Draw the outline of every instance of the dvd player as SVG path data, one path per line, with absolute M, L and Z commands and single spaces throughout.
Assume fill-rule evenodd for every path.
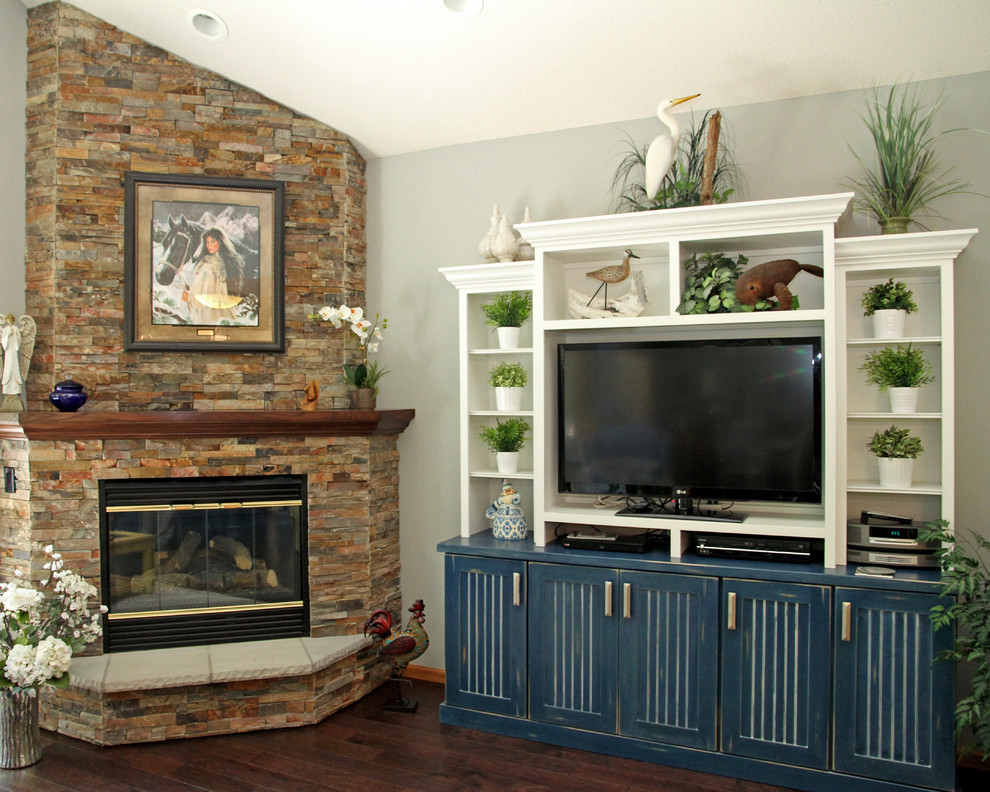
M 634 534 L 608 534 L 597 532 L 580 532 L 569 534 L 563 537 L 561 543 L 563 548 L 572 549 L 634 553 L 645 553 L 651 543 L 652 538 L 648 533 Z
M 756 536 L 721 534 L 698 534 L 695 538 L 695 550 L 698 556 L 713 557 L 734 558 L 805 563 L 812 560 L 813 549 L 811 540 L 786 537 Z

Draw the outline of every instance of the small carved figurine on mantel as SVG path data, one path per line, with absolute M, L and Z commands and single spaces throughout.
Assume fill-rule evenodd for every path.
M 300 402 L 300 406 L 303 411 L 315 411 L 317 408 L 320 389 L 319 386 L 319 380 L 313 380 L 307 383 L 304 391 L 305 395 L 303 400 Z
M 3 396 L 0 412 L 20 412 L 24 409 L 22 400 L 23 384 L 28 375 L 37 330 L 35 321 L 29 316 L 23 315 L 16 321 L 13 314 L 6 314 L 0 327 L 0 347 L 2 347 L 2 376 L 0 376 L 0 390 Z

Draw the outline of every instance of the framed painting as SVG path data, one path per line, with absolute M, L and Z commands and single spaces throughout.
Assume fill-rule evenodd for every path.
M 125 174 L 125 351 L 284 351 L 283 182 L 130 172 Z

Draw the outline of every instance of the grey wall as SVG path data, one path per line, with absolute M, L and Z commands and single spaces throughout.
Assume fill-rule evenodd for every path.
M 18 0 L 0 0 L 0 71 L 3 75 L 0 85 L 0 181 L 4 188 L 0 190 L 0 262 L 0 313 L 22 314 L 25 306 L 24 288 L 25 284 L 24 252 L 25 248 L 25 130 L 27 27 L 26 7 Z
M 459 533 L 458 464 L 457 294 L 436 269 L 482 262 L 476 250 L 494 202 L 516 222 L 528 204 L 536 221 L 608 213 L 613 202 L 609 187 L 626 132 L 642 145 L 658 133 L 653 119 L 452 147 L 371 161 L 368 166 L 369 308 L 389 318 L 389 328 L 379 356 L 391 369 L 378 400 L 382 407 L 415 407 L 417 416 L 400 441 L 400 482 L 402 582 L 405 601 L 423 597 L 433 642 L 422 664 L 442 668 L 443 583 L 441 558 L 434 549 L 439 541 Z M 865 154 L 868 150 L 867 134 L 859 117 L 864 108 L 862 92 L 846 92 L 765 104 L 723 108 L 725 126 L 745 180 L 745 189 L 733 200 L 756 200 L 845 191 L 842 181 L 857 172 L 849 144 Z M 990 382 L 990 358 L 984 352 L 990 338 L 984 319 L 990 251 L 990 200 L 959 195 L 938 205 L 945 218 L 936 228 L 984 227 L 958 262 L 956 273 L 957 393 L 957 524 L 988 532 L 982 495 L 990 490 L 990 467 L 986 463 L 990 432 L 983 385 Z M 990 131 L 990 72 L 918 85 L 932 102 L 943 92 L 945 99 L 937 120 L 939 128 L 970 127 Z M 973 189 L 990 196 L 990 136 L 971 132 L 946 139 L 942 149 L 944 163 L 958 165 L 958 173 L 974 183 Z M 866 217 L 849 215 L 840 222 L 839 235 L 851 236 L 878 232 Z

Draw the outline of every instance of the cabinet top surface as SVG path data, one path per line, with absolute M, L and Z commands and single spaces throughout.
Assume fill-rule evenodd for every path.
M 898 568 L 892 578 L 870 577 L 856 574 L 857 566 L 851 565 L 825 569 L 821 563 L 804 564 L 708 558 L 685 554 L 680 560 L 671 560 L 669 550 L 653 549 L 645 553 L 621 553 L 566 549 L 556 542 L 540 547 L 534 546 L 531 537 L 524 541 L 496 540 L 489 530 L 469 537 L 454 537 L 438 544 L 438 550 L 443 553 L 536 562 L 708 576 L 877 589 L 892 591 L 935 592 L 941 576 L 939 570 Z

